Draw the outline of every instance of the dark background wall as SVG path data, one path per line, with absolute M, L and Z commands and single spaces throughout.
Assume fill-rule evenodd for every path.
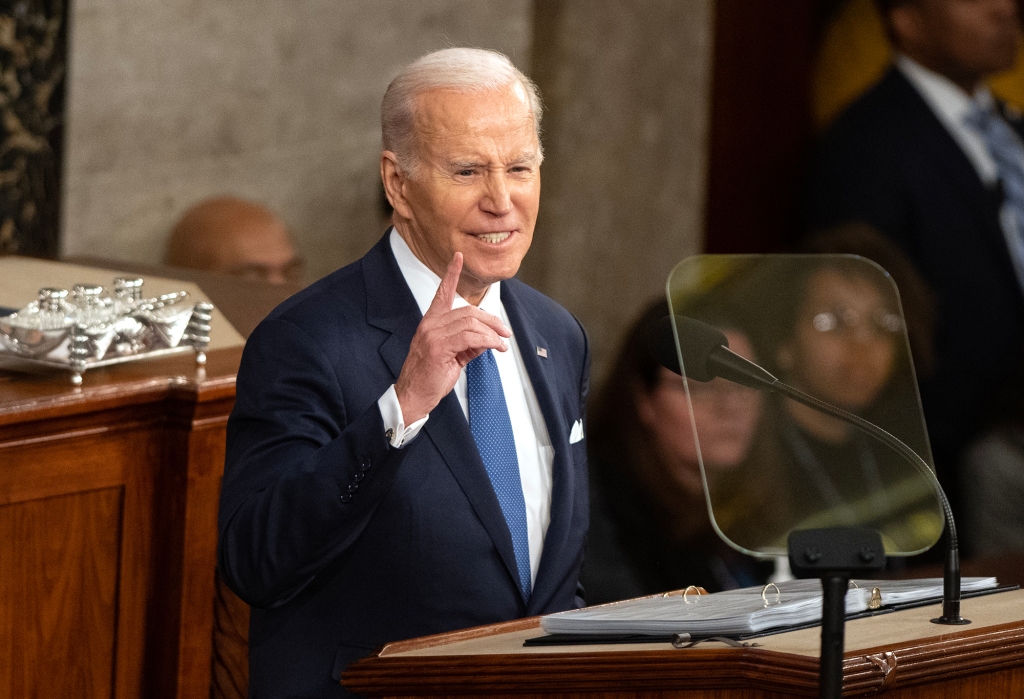
M 783 248 L 790 237 L 799 178 L 811 136 L 810 83 L 819 25 L 819 0 L 717 0 L 713 66 L 705 250 L 714 253 L 776 252 Z

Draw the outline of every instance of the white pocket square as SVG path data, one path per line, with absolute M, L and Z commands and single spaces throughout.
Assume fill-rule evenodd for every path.
M 578 420 L 573 423 L 569 438 L 569 443 L 574 444 L 580 442 L 584 437 L 583 420 Z

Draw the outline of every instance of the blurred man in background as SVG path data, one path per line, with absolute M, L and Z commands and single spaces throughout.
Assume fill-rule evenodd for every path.
M 994 99 L 982 81 L 1014 65 L 1020 20 L 1016 0 L 877 0 L 895 50 L 894 64 L 881 81 L 844 113 L 822 139 L 809 175 L 804 224 L 809 232 L 855 221 L 869 224 L 894 241 L 909 255 L 936 294 L 938 317 L 935 341 L 935 374 L 920 385 L 937 468 L 949 491 L 957 492 L 956 469 L 964 447 L 991 422 L 993 414 L 1008 409 L 999 397 L 1019 402 L 1019 395 L 1004 391 L 1024 365 L 1024 126 L 1019 116 Z
M 296 250 L 291 233 L 286 225 L 274 212 L 259 204 L 233 197 L 226 196 L 205 200 L 189 209 L 173 229 L 169 239 L 164 261 L 167 265 L 192 269 L 213 271 L 280 284 L 302 281 L 303 263 Z

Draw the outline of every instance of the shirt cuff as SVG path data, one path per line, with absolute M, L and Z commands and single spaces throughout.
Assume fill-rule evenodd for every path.
M 400 448 L 414 439 L 428 419 L 429 414 L 407 426 L 404 422 L 401 408 L 394 385 L 391 385 L 378 401 L 385 429 L 385 436 L 388 440 L 391 447 Z

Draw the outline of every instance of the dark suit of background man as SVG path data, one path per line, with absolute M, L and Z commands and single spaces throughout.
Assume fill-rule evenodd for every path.
M 238 375 L 236 407 L 231 417 L 220 516 L 219 564 L 226 580 L 251 606 L 250 697 L 343 696 L 338 679 L 346 666 L 385 642 L 581 606 L 576 594 L 588 519 L 587 472 L 582 424 L 587 387 L 588 349 L 583 329 L 568 312 L 513 277 L 529 247 L 539 205 L 541 150 L 538 138 L 540 103 L 534 87 L 503 55 L 480 50 L 450 49 L 426 56 L 406 68 L 390 85 L 382 103 L 382 176 L 395 224 L 363 258 L 314 284 L 276 309 L 249 338 Z
M 958 491 L 955 469 L 965 445 L 979 433 L 1001 407 L 1000 394 L 1020 372 L 1024 358 L 1024 210 L 1014 205 L 1009 186 L 1014 177 L 1005 167 L 1016 160 L 1019 173 L 1021 122 L 994 102 L 982 79 L 1011 67 L 1015 58 L 1018 24 L 1016 0 L 879 0 L 896 50 L 895 64 L 877 85 L 850 107 L 824 136 L 810 172 L 805 225 L 812 231 L 854 221 L 870 223 L 906 251 L 937 294 L 936 371 L 921 382 L 922 398 L 937 468 L 952 496 Z M 978 115 L 980 109 L 1007 140 L 1016 141 L 1017 151 L 994 148 Z M 1019 393 L 1002 397 L 1020 401 Z

